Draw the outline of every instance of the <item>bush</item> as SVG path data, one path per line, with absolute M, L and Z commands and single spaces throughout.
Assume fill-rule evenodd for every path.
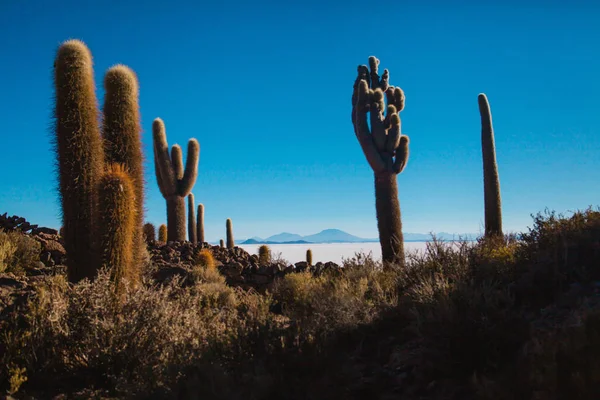
M 41 249 L 41 245 L 34 239 L 20 232 L 6 232 L 0 231 L 0 273 L 5 272 L 17 274 L 23 274 L 28 268 L 37 267 L 36 262 L 39 262 L 39 257 Z

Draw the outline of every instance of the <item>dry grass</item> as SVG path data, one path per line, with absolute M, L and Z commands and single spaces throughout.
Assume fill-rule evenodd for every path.
M 197 266 L 192 285 L 181 285 L 176 281 L 157 287 L 146 277 L 140 289 L 119 302 L 111 297 L 110 281 L 106 272 L 93 283 L 67 284 L 62 276 L 49 277 L 37 286 L 36 295 L 19 314 L 14 313 L 0 341 L 3 388 L 20 393 L 74 393 L 85 389 L 116 397 L 166 397 L 223 399 L 391 398 L 416 399 L 590 399 L 600 398 L 600 214 L 590 209 L 567 218 L 551 214 L 535 216 L 533 229 L 521 236 L 454 244 L 433 241 L 424 253 L 410 255 L 406 269 L 384 269 L 369 256 L 359 255 L 345 262 L 344 274 L 313 276 L 308 273 L 287 274 L 267 295 L 230 288 L 216 269 Z

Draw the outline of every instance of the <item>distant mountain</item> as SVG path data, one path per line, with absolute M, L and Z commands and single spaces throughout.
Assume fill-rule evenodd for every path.
M 303 240 L 291 241 L 282 242 L 264 241 L 266 240 L 258 241 L 253 239 L 249 239 L 240 243 L 244 245 L 263 244 L 308 244 L 311 243 Z
M 326 229 L 316 234 L 303 237 L 302 239 L 314 243 L 331 243 L 354 242 L 364 242 L 365 239 L 352 235 L 338 229 Z
M 264 240 L 264 241 L 269 242 L 277 242 L 275 243 L 288 242 L 302 240 L 304 239 L 301 235 L 284 232 L 276 235 L 271 236 L 265 239 Z

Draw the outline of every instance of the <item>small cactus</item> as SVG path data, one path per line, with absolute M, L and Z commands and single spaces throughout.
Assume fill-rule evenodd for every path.
M 225 247 L 224 240 L 222 239 L 220 239 L 220 247 L 223 248 Z
M 103 171 L 103 150 L 98 121 L 97 101 L 95 91 L 93 65 L 91 53 L 85 44 L 78 40 L 69 40 L 59 47 L 54 64 L 55 104 L 55 145 L 59 178 L 59 194 L 61 203 L 64 232 L 63 236 L 65 248 L 67 252 L 67 273 L 70 281 L 76 282 L 84 278 L 94 278 L 97 271 L 94 237 L 95 209 L 97 205 L 97 186 Z
M 136 205 L 134 183 L 122 165 L 114 164 L 109 166 L 100 180 L 98 190 L 99 195 L 98 220 L 98 237 L 101 250 L 99 264 L 99 268 L 109 268 L 118 290 L 122 290 L 124 279 L 132 286 L 136 286 L 139 281 L 138 269 L 134 262 L 134 233 L 136 226 Z
M 211 250 L 209 249 L 201 249 L 196 255 L 194 260 L 196 265 L 199 266 L 204 267 L 208 269 L 214 269 L 215 267 L 215 262 L 214 257 Z
M 366 158 L 374 173 L 377 222 L 384 263 L 396 263 L 402 266 L 405 265 L 404 248 L 400 208 L 398 196 L 397 177 L 404 169 L 408 161 L 409 151 L 409 138 L 401 133 L 401 125 L 400 112 L 404 109 L 405 97 L 401 88 L 389 86 L 389 73 L 386 69 L 380 77 L 378 72 L 379 60 L 374 57 L 369 57 L 369 67 L 361 64 L 358 68 L 358 75 L 354 83 L 352 99 L 352 119 L 355 134 Z M 387 101 L 386 107 L 384 97 Z
M 197 179 L 200 146 L 196 139 L 189 139 L 188 144 L 188 153 L 185 168 L 183 166 L 183 160 L 181 147 L 177 145 L 172 145 L 170 157 L 164 122 L 158 117 L 153 123 L 154 160 L 156 177 L 160 191 L 167 203 L 167 218 L 168 236 L 170 241 L 185 241 L 186 236 L 185 197 L 190 193 Z
M 204 207 L 203 203 L 198 205 L 197 214 L 197 236 L 198 244 L 199 242 L 201 244 L 205 242 L 204 227 Z
M 195 201 L 194 196 L 191 192 L 188 196 L 188 238 L 191 243 L 195 244 L 198 242 L 197 239 L 196 221 L 195 214 Z
M 261 245 L 258 250 L 259 262 L 260 265 L 270 265 L 271 263 L 271 251 L 268 245 Z
M 489 237 L 498 235 L 502 235 L 502 222 L 501 199 L 500 186 L 496 156 L 494 135 L 491 112 L 488 100 L 484 93 L 478 95 L 478 100 L 482 129 L 481 137 L 482 143 L 484 189 L 485 221 L 485 236 Z
M 167 227 L 165 224 L 161 224 L 159 227 L 158 240 L 159 241 L 163 243 L 166 243 L 168 240 L 168 234 Z
M 148 245 L 152 244 L 156 239 L 156 230 L 155 226 L 151 223 L 145 223 L 143 227 L 143 236 L 146 243 Z
M 235 246 L 234 238 L 233 233 L 232 223 L 231 219 L 227 219 L 226 224 L 226 230 L 227 248 L 232 250 Z
M 313 260 L 312 250 L 310 249 L 309 248 L 306 252 L 306 262 L 308 266 L 312 266 Z

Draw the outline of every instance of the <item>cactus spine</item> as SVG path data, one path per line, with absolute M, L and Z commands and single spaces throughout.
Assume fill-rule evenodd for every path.
M 188 196 L 188 238 L 191 243 L 196 244 L 197 242 L 197 231 L 196 227 L 195 206 L 195 201 L 194 196 L 191 192 Z
M 165 224 L 161 224 L 159 228 L 158 239 L 161 242 L 166 243 L 168 240 L 167 230 L 167 226 Z
M 226 224 L 226 232 L 227 248 L 232 249 L 236 246 L 235 245 L 233 233 L 232 223 L 231 219 L 227 219 Z
M 498 235 L 502 235 L 502 222 L 501 199 L 499 178 L 496 157 L 494 134 L 490 107 L 486 95 L 482 93 L 478 95 L 478 100 L 482 129 L 481 137 L 482 145 L 483 167 L 484 189 L 485 219 L 485 236 L 488 237 Z
M 115 163 L 122 164 L 131 178 L 135 192 L 135 202 L 134 257 L 134 263 L 137 268 L 142 264 L 142 258 L 145 248 L 143 237 L 144 209 L 144 186 L 140 115 L 138 102 L 139 94 L 139 87 L 136 75 L 131 69 L 123 65 L 117 65 L 110 68 L 105 75 L 104 81 L 105 93 L 103 115 L 103 127 L 102 131 L 104 143 L 105 159 L 106 164 Z
M 159 188 L 167 204 L 167 224 L 169 241 L 185 241 L 186 235 L 185 198 L 190 192 L 196 182 L 200 147 L 196 139 L 190 139 L 188 143 L 188 152 L 185 170 L 183 166 L 182 151 L 178 145 L 172 145 L 170 158 L 166 134 L 165 126 L 161 118 L 156 118 L 153 123 L 153 134 L 154 150 L 155 172 Z
M 306 252 L 306 262 L 308 266 L 312 266 L 313 258 L 312 254 L 312 250 L 310 249 L 309 248 Z
M 204 207 L 203 203 L 198 205 L 197 214 L 197 239 L 200 244 L 204 243 L 205 242 L 204 229 Z
M 113 278 L 119 291 L 124 288 L 124 280 L 130 285 L 135 287 L 139 281 L 139 269 L 135 264 L 134 252 L 138 249 L 134 248 L 135 233 L 137 226 L 137 202 L 135 198 L 136 189 L 131 178 L 122 165 L 114 164 L 109 166 L 100 180 L 98 187 L 99 198 L 98 217 L 98 237 L 101 251 L 100 256 L 100 268 L 111 268 Z
M 399 113 L 404 109 L 405 97 L 401 88 L 389 86 L 389 72 L 386 68 L 381 76 L 378 73 L 379 59 L 369 56 L 369 67 L 361 64 L 358 68 L 358 75 L 354 83 L 352 99 L 352 120 L 355 133 L 367 160 L 374 173 L 377 221 L 382 252 L 382 260 L 386 263 L 396 263 L 402 266 L 405 264 L 403 238 L 400 207 L 398 196 L 397 177 L 404 169 L 407 163 L 409 154 L 409 138 L 401 133 L 401 121 Z M 370 127 L 366 114 L 370 114 Z M 387 108 L 384 102 L 384 96 L 387 101 Z
M 83 42 L 76 40 L 71 40 L 62 44 L 58 50 L 54 64 L 55 96 L 55 144 L 59 177 L 59 192 L 62 208 L 65 247 L 68 255 L 67 268 L 69 280 L 75 282 L 85 278 L 93 278 L 96 273 L 97 263 L 93 239 L 95 209 L 97 205 L 97 185 L 103 170 L 103 151 L 98 122 L 98 113 L 93 76 L 92 54 Z

